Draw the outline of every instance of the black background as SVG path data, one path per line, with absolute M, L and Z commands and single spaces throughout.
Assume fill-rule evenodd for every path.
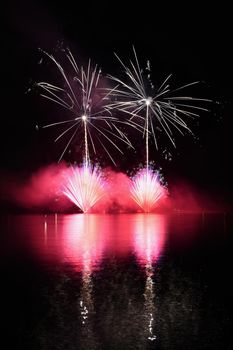
M 200 189 L 224 201 L 227 206 L 232 202 L 233 187 L 232 182 L 232 100 L 232 81 L 231 77 L 232 57 L 232 50 L 230 9 L 224 6 L 204 8 L 194 3 L 187 3 L 185 7 L 166 4 L 162 9 L 156 2 L 136 4 L 113 2 L 107 4 L 69 1 L 59 3 L 50 1 L 34 1 L 8 2 L 4 9 L 4 25 L 2 47 L 2 85 L 3 89 L 2 100 L 1 129 L 1 171 L 19 174 L 23 171 L 30 173 L 43 166 L 57 161 L 59 153 L 53 142 L 53 134 L 40 129 L 36 130 L 36 125 L 41 125 L 58 112 L 56 107 L 43 100 L 33 91 L 27 92 L 34 82 L 45 77 L 45 69 L 49 72 L 49 67 L 38 65 L 41 55 L 38 51 L 39 47 L 51 53 L 62 42 L 72 50 L 75 55 L 85 62 L 90 57 L 102 67 L 105 72 L 118 73 L 119 66 L 113 54 L 114 50 L 126 59 L 132 56 L 132 44 L 135 46 L 142 65 L 150 58 L 154 77 L 162 79 L 172 72 L 175 86 L 198 80 L 202 82 L 194 93 L 199 96 L 213 99 L 209 113 L 202 113 L 198 124 L 193 129 L 198 138 L 196 142 L 192 138 L 179 136 L 177 140 L 177 150 L 173 151 L 172 161 L 165 160 L 160 152 L 151 151 L 152 156 L 162 167 L 168 183 L 185 180 Z M 125 171 L 138 164 L 138 158 L 142 162 L 140 151 L 136 155 L 126 154 L 123 160 L 118 154 L 118 168 Z

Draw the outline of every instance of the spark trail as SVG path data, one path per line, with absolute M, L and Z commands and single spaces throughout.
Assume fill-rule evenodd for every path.
M 51 60 L 58 70 L 62 79 L 62 86 L 56 85 L 46 82 L 40 82 L 36 85 L 42 90 L 41 96 L 53 102 L 66 110 L 70 113 L 71 117 L 61 121 L 59 121 L 43 126 L 45 128 L 59 126 L 64 128 L 54 141 L 56 142 L 62 138 L 67 137 L 67 141 L 59 160 L 61 160 L 71 144 L 75 139 L 79 143 L 84 142 L 84 150 L 85 164 L 88 164 L 90 160 L 90 149 L 95 154 L 97 153 L 96 146 L 97 142 L 115 165 L 114 160 L 109 149 L 110 146 L 122 153 L 123 152 L 116 142 L 121 141 L 128 146 L 133 147 L 129 139 L 120 129 L 121 125 L 128 125 L 137 129 L 139 126 L 133 121 L 125 121 L 113 116 L 110 110 L 106 107 L 108 103 L 110 91 L 103 93 L 103 88 L 100 88 L 103 84 L 101 72 L 97 65 L 92 66 L 90 59 L 85 69 L 83 66 L 79 67 L 70 50 L 65 50 L 65 56 L 73 73 L 68 74 L 58 61 L 50 53 L 42 52 Z
M 108 89 L 114 101 L 108 104 L 107 108 L 109 111 L 116 109 L 127 114 L 130 122 L 136 118 L 143 123 L 143 136 L 145 137 L 146 151 L 146 168 L 149 168 L 149 135 L 153 136 L 154 142 L 158 150 L 158 144 L 155 130 L 158 126 L 163 130 L 175 148 L 175 143 L 173 133 L 174 129 L 183 135 L 184 131 L 192 132 L 184 119 L 198 117 L 197 111 L 207 111 L 207 109 L 194 104 L 201 101 L 211 102 L 210 100 L 185 96 L 175 96 L 176 92 L 200 83 L 198 81 L 187 84 L 172 90 L 169 85 L 170 75 L 163 81 L 156 91 L 151 79 L 151 70 L 149 60 L 147 63 L 147 74 L 141 69 L 135 49 L 133 47 L 134 57 L 134 61 L 130 61 L 129 67 L 116 55 L 123 69 L 125 80 L 119 78 L 111 75 L 107 76 L 117 84 L 113 90 Z

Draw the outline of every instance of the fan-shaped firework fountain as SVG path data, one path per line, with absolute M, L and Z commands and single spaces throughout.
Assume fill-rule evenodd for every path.
M 139 206 L 143 211 L 148 213 L 151 211 L 161 197 L 162 198 L 166 193 L 166 189 L 161 185 L 160 180 L 159 173 L 155 173 L 149 168 L 144 168 L 137 173 L 133 180 L 131 191 L 131 195 L 134 200 Z
M 194 82 L 180 87 L 171 91 L 168 82 L 171 75 L 166 78 L 156 92 L 154 92 L 154 87 L 150 79 L 150 65 L 148 61 L 147 68 L 148 74 L 145 76 L 139 64 L 135 49 L 133 47 L 135 62 L 130 61 L 130 67 L 126 66 L 120 58 L 116 55 L 122 66 L 127 79 L 124 81 L 116 77 L 109 75 L 110 79 L 117 83 L 116 87 L 109 92 L 116 100 L 107 106 L 108 110 L 116 109 L 129 115 L 129 122 L 137 118 L 143 122 L 143 136 L 145 136 L 146 160 L 146 165 L 144 170 L 139 172 L 133 180 L 131 192 L 133 198 L 136 202 L 145 212 L 149 212 L 160 198 L 166 193 L 158 177 L 149 167 L 149 136 L 152 135 L 157 149 L 158 148 L 157 137 L 155 131 L 156 126 L 160 126 L 175 147 L 172 130 L 172 126 L 182 134 L 182 129 L 191 132 L 191 131 L 182 117 L 194 117 L 199 115 L 192 110 L 205 110 L 207 109 L 190 104 L 190 101 L 201 101 L 205 100 L 186 96 L 173 96 L 170 94 L 199 82 Z
M 85 213 L 86 213 L 103 197 L 104 193 L 104 180 L 100 171 L 95 167 L 91 168 L 91 166 L 85 163 L 82 167 L 72 168 L 72 172 L 69 176 L 64 188 L 63 193 L 78 207 Z

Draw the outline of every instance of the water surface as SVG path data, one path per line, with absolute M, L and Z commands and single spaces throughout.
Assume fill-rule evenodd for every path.
M 87 214 L 67 215 L 6 215 L 1 217 L 2 242 L 1 247 L 2 306 L 8 344 L 28 349 L 176 349 L 231 349 L 230 325 L 231 321 L 231 239 L 232 215 L 223 213 L 177 213 L 170 215 L 148 214 L 130 214 L 108 215 Z

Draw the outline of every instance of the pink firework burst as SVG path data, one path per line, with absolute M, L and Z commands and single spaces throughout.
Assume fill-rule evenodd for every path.
M 97 167 L 92 167 L 91 165 L 84 163 L 84 165 L 78 167 L 72 168 L 71 172 L 66 183 L 64 187 L 63 192 L 73 203 L 85 213 L 90 212 L 90 209 L 103 197 L 104 193 L 104 189 L 105 183 L 100 171 L 99 171 Z
M 167 190 L 161 183 L 159 173 L 152 170 L 148 168 L 144 168 L 138 172 L 134 178 L 132 183 L 131 190 L 131 196 L 134 200 L 144 212 L 149 213 L 155 206 L 159 200 L 167 194 Z

